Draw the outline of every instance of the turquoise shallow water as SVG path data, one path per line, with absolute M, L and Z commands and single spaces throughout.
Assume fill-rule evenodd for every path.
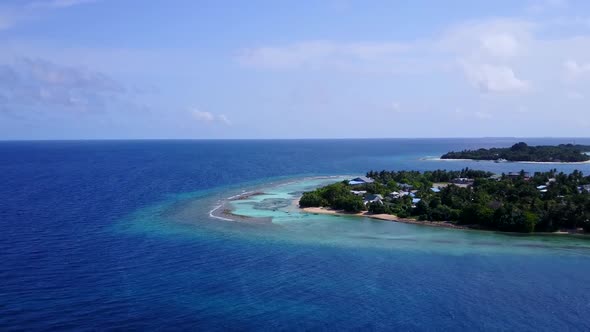
M 590 257 L 588 240 L 561 236 L 518 236 L 487 232 L 452 230 L 359 218 L 304 214 L 288 203 L 297 193 L 330 180 L 312 179 L 317 176 L 364 173 L 368 169 L 423 169 L 471 167 L 503 172 L 519 168 L 542 171 L 554 167 L 567 171 L 578 168 L 589 174 L 590 165 L 523 165 L 427 161 L 420 158 L 465 148 L 511 145 L 512 139 L 484 139 L 476 140 L 345 140 L 323 141 L 203 141 L 17 142 L 0 144 L 0 252 L 0 330 L 360 330 L 549 330 L 590 330 Z M 211 218 L 208 213 L 228 197 L 245 191 L 263 191 L 267 195 L 234 202 L 236 213 L 272 218 L 272 223 L 235 222 Z M 536 139 L 529 143 L 552 144 L 564 141 Z
M 169 206 L 163 205 L 158 207 L 170 220 L 159 225 L 165 230 L 180 223 L 188 227 L 203 228 L 212 231 L 218 231 L 247 239 L 261 237 L 265 240 L 299 244 L 312 244 L 348 248 L 352 247 L 375 248 L 386 250 L 405 250 L 425 252 L 440 252 L 453 255 L 478 254 L 561 255 L 577 255 L 590 257 L 590 239 L 584 236 L 556 235 L 526 235 L 484 231 L 451 229 L 378 220 L 353 216 L 338 216 L 306 213 L 293 204 L 302 192 L 347 178 L 346 176 L 333 177 L 297 178 L 277 180 L 239 189 L 228 189 L 207 195 L 172 199 L 177 204 Z M 208 216 L 208 212 L 224 200 L 235 215 L 256 218 L 252 221 L 225 215 L 217 220 Z M 243 199 L 226 201 L 225 198 L 252 192 L 262 193 Z M 196 220 L 211 219 L 209 223 L 201 224 Z M 257 222 L 258 217 L 271 222 Z M 179 204 L 178 199 L 187 201 Z M 140 217 L 141 223 L 146 220 Z
M 481 231 L 449 229 L 376 220 L 367 218 L 334 216 L 303 213 L 291 203 L 300 192 L 341 179 L 295 178 L 224 189 L 203 195 L 195 194 L 171 199 L 172 204 L 159 206 L 159 213 L 170 219 L 157 221 L 155 229 L 141 217 L 126 221 L 126 225 L 138 223 L 133 231 L 170 236 L 189 242 L 224 238 L 236 251 L 230 254 L 238 260 L 241 272 L 231 272 L 253 303 L 242 310 L 261 312 L 278 312 L 291 323 L 273 327 L 293 328 L 291 319 L 301 319 L 305 328 L 331 328 L 335 322 L 348 321 L 346 328 L 406 329 L 419 330 L 443 327 L 455 329 L 504 329 L 545 330 L 541 324 L 552 324 L 546 330 L 562 329 L 584 330 L 587 322 L 579 319 L 587 313 L 590 305 L 587 284 L 590 265 L 590 243 L 589 239 L 564 236 L 548 236 L 520 235 Z M 257 223 L 217 220 L 205 217 L 209 210 L 225 198 L 244 192 L 263 192 L 264 194 L 230 202 L 235 214 L 260 218 L 271 217 L 272 223 Z M 213 298 L 204 301 L 220 302 L 217 311 L 233 314 L 232 306 L 244 299 Z M 252 294 L 256 278 L 268 278 L 274 290 L 266 289 L 264 295 Z M 550 315 L 537 318 L 538 311 L 552 310 L 556 307 L 568 311 L 566 316 Z M 434 321 L 422 319 L 425 310 L 435 317 Z M 260 300 L 266 304 L 263 308 L 249 307 Z M 256 249 L 252 258 L 244 247 Z M 345 310 L 349 318 L 342 318 L 340 310 Z

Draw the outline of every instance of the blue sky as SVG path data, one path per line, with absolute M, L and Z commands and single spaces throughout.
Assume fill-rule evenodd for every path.
M 590 136 L 590 2 L 569 0 L 509 1 L 353 1 L 341 0 L 313 1 L 259 1 L 5 0 L 0 3 L 0 139 L 201 138 L 299 138 L 386 137 Z

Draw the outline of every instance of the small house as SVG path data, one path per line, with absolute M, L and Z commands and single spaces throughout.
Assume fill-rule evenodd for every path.
M 525 180 L 529 179 L 530 177 L 530 173 L 528 172 L 509 172 L 507 176 L 512 179 L 517 178 L 523 176 Z
M 369 203 L 375 203 L 377 202 L 382 204 L 383 196 L 379 194 L 370 194 L 365 197 L 364 202 L 365 205 Z
M 349 185 L 358 185 L 372 183 L 374 182 L 374 180 L 365 176 L 361 176 L 348 181 Z
M 454 184 L 462 184 L 466 185 L 473 184 L 474 180 L 475 179 L 465 178 L 455 178 L 450 181 L 450 182 Z
M 413 186 L 409 184 L 405 183 L 397 183 L 397 184 L 400 188 L 401 189 L 407 191 L 409 191 L 413 189 Z
M 499 174 L 495 174 L 489 177 L 490 180 L 500 181 L 502 177 L 503 176 Z

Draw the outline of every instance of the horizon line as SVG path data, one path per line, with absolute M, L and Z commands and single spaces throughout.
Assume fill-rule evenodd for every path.
M 333 140 L 406 140 L 449 139 L 590 139 L 590 137 L 558 136 L 466 136 L 464 137 L 359 137 L 355 138 L 347 137 L 321 138 L 308 137 L 296 138 L 61 138 L 39 139 L 0 139 L 0 142 L 42 142 L 87 141 L 285 141 L 308 140 L 322 140 L 326 141 Z

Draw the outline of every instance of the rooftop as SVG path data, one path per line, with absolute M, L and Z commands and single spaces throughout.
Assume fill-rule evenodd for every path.
M 360 176 L 362 177 L 357 177 L 349 181 L 349 184 L 352 185 L 369 183 L 373 183 L 374 181 L 374 180 L 365 176 Z

